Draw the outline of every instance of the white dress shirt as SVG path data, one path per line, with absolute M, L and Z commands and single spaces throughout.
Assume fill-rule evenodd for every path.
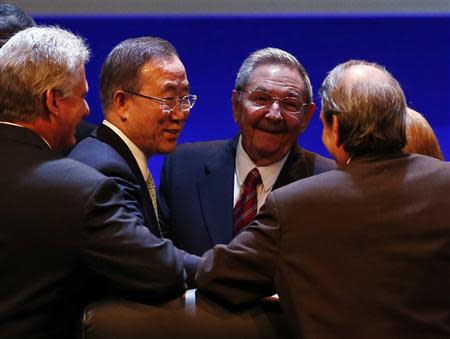
M 133 155 L 139 167 L 142 174 L 144 180 L 146 180 L 150 173 L 148 168 L 147 159 L 143 152 L 117 127 L 108 121 L 107 120 L 103 120 L 102 124 L 108 127 L 114 131 L 125 143 L 128 147 Z
M 250 158 L 243 148 L 242 143 L 242 138 L 240 135 L 237 147 L 235 162 L 234 189 L 234 199 L 233 206 L 236 204 L 242 191 L 245 179 L 250 171 L 255 167 L 259 170 L 262 180 L 262 184 L 258 185 L 257 190 L 258 211 L 265 201 L 273 186 L 276 181 L 287 158 L 288 154 L 279 161 L 270 165 L 262 167 L 256 166 L 254 162 Z

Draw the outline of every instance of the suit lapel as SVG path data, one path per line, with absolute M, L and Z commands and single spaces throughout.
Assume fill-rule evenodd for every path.
M 158 236 L 160 232 L 157 226 L 157 220 L 146 184 L 139 167 L 131 151 L 125 143 L 115 132 L 105 125 L 99 125 L 93 133 L 93 136 L 106 143 L 116 150 L 129 166 L 132 172 L 136 178 L 140 188 L 140 193 L 142 200 L 143 215 L 147 226 L 154 234 Z
M 218 149 L 213 157 L 204 163 L 204 171 L 197 184 L 204 220 L 211 239 L 212 243 L 227 243 L 231 241 L 233 236 L 233 197 L 234 185 L 235 159 L 238 137 L 236 137 L 228 142 L 222 149 Z M 314 167 L 314 160 L 309 153 L 305 151 L 296 145 L 291 151 L 274 185 L 273 189 L 279 188 L 300 179 L 313 175 Z
M 292 148 L 284 165 L 273 187 L 275 189 L 282 187 L 289 184 L 293 182 L 313 175 L 314 167 L 314 162 L 305 151 L 297 145 Z
M 232 238 L 232 217 L 233 201 L 234 179 L 234 168 L 237 138 L 231 140 L 222 149 L 218 150 L 212 158 L 205 162 L 204 171 L 198 182 L 199 195 L 203 212 L 205 223 L 211 239 L 212 243 L 228 243 Z

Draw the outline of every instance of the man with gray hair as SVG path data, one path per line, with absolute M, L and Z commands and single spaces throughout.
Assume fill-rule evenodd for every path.
M 415 154 L 404 154 L 402 150 L 406 142 L 405 125 L 406 101 L 399 83 L 381 66 L 363 61 L 350 61 L 338 66 L 329 73 L 321 88 L 322 104 L 323 142 L 339 164 L 338 169 L 293 183 L 270 194 L 263 209 L 252 224 L 248 226 L 227 246 L 219 245 L 205 254 L 197 275 L 197 280 L 200 290 L 211 293 L 236 304 L 248 303 L 277 292 L 282 306 L 297 338 L 345 339 L 413 338 L 442 339 L 450 337 L 450 297 L 447 291 L 450 281 L 449 259 L 450 255 L 450 165 L 437 159 Z
M 0 48 L 16 33 L 27 28 L 36 26 L 36 24 L 32 17 L 30 16 L 14 4 L 0 2 Z M 94 125 L 83 119 L 78 123 L 76 130 L 75 137 L 78 142 L 90 134 L 94 127 Z M 64 149 L 61 153 L 66 155 L 69 149 Z
M 88 297 L 104 295 L 129 297 L 140 300 L 157 300 L 181 294 L 185 286 L 182 254 L 168 240 L 157 238 L 129 210 L 122 193 L 114 181 L 85 165 L 70 159 L 62 158 L 55 152 L 75 144 L 75 125 L 90 112 L 84 97 L 88 90 L 84 66 L 89 57 L 89 52 L 83 40 L 69 32 L 55 27 L 33 27 L 17 33 L 0 50 L 0 201 L 2 220 L 0 228 L 0 270 L 2 274 L 0 285 L 0 338 L 74 338 L 77 320 Z
M 300 179 L 323 172 L 335 167 L 334 162 L 321 156 L 303 149 L 297 145 L 297 139 L 306 128 L 313 114 L 315 108 L 310 80 L 304 68 L 292 54 L 276 48 L 265 48 L 252 53 L 243 63 L 238 73 L 235 88 L 232 93 L 232 106 L 234 119 L 240 129 L 239 135 L 230 140 L 203 142 L 182 145 L 165 160 L 161 176 L 160 192 L 161 204 L 161 219 L 168 237 L 172 239 L 177 246 L 199 256 L 216 244 L 228 243 L 237 233 L 251 221 L 265 200 L 270 191 Z M 185 208 L 188 201 L 189 208 Z

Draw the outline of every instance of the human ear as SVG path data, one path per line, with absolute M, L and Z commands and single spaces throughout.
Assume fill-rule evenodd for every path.
M 241 106 L 239 95 L 240 97 L 240 93 L 238 91 L 234 90 L 233 89 L 231 99 L 232 103 L 233 117 L 235 122 L 238 123 L 240 115 L 239 110 L 240 112 L 240 104 Z
M 304 114 L 302 115 L 301 122 L 301 127 L 300 132 L 303 133 L 306 129 L 312 117 L 315 110 L 315 105 L 312 101 L 307 107 Z
M 112 105 L 116 114 L 120 117 L 122 121 L 123 121 L 127 120 L 128 116 L 128 107 L 129 95 L 122 90 L 118 90 L 114 92 L 112 101 Z
M 62 98 L 60 91 L 53 89 L 49 89 L 45 91 L 44 96 L 44 107 L 49 114 L 52 115 L 58 116 L 60 113 L 60 101 Z
M 339 123 L 338 118 L 336 114 L 333 114 L 332 117 L 332 121 L 331 130 L 334 136 L 335 141 L 337 146 L 339 147 L 342 144 L 340 140 L 339 127 Z

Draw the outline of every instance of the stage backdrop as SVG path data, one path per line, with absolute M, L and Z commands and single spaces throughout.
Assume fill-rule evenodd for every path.
M 88 99 L 91 110 L 88 120 L 95 123 L 101 122 L 102 116 L 98 92 L 98 78 L 102 62 L 112 48 L 123 39 L 148 35 L 159 36 L 172 42 L 177 49 L 186 67 L 193 94 L 197 94 L 199 99 L 191 114 L 180 139 L 180 143 L 233 137 L 238 132 L 232 118 L 230 99 L 236 73 L 243 60 L 254 50 L 270 46 L 284 49 L 294 54 L 307 69 L 311 78 L 318 108 L 307 130 L 300 138 L 299 143 L 305 148 L 329 156 L 321 141 L 320 104 L 317 91 L 326 74 L 337 64 L 352 59 L 364 59 L 382 64 L 400 81 L 406 94 L 408 105 L 424 114 L 435 130 L 446 158 L 450 160 L 450 15 L 418 15 L 298 16 L 147 16 L 36 16 L 38 24 L 56 24 L 85 37 L 92 51 L 92 58 L 86 69 L 90 88 Z M 163 157 L 158 156 L 150 159 L 150 166 L 157 182 Z

